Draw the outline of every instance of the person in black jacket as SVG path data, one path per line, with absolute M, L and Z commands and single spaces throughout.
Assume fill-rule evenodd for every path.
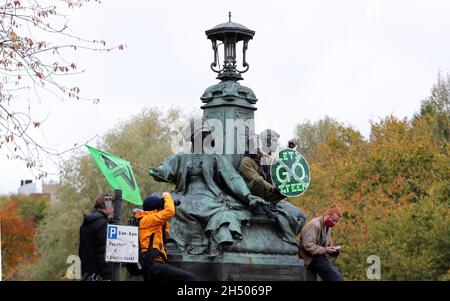
M 80 235 L 79 254 L 81 261 L 81 267 L 83 279 L 87 279 L 89 277 L 100 277 L 104 280 L 111 280 L 112 274 L 112 265 L 105 261 L 106 242 L 108 217 L 112 215 L 114 211 L 113 202 L 112 203 L 113 196 L 109 194 L 102 194 L 95 199 L 94 211 L 84 214 L 84 219 L 82 224 L 80 227 Z

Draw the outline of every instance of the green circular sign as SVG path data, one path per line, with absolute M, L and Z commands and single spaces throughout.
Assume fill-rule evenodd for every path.
M 275 156 L 271 165 L 271 178 L 274 185 L 279 188 L 281 193 L 286 196 L 291 197 L 300 195 L 306 191 L 309 186 L 311 178 L 310 171 L 308 164 L 302 155 L 293 149 L 286 148 L 279 151 Z

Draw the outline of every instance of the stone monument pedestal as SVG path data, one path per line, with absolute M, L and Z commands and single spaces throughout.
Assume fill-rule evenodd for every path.
M 306 278 L 306 268 L 303 260 L 298 257 L 297 252 L 297 247 L 282 241 L 276 234 L 274 230 L 276 226 L 274 222 L 269 219 L 265 216 L 253 216 L 248 222 L 242 224 L 242 240 L 235 243 L 220 255 L 213 257 L 209 257 L 206 255 L 199 255 L 183 254 L 172 244 L 167 245 L 168 257 L 169 263 L 173 265 L 189 271 L 196 275 L 197 279 L 203 281 L 304 281 Z M 278 254 L 265 254 L 264 246 L 271 246 L 270 250 L 276 250 Z
M 306 277 L 306 268 L 303 260 L 298 257 L 296 247 L 284 242 L 274 233 L 275 223 L 264 216 L 254 216 L 248 223 L 242 224 L 242 240 L 227 249 L 223 254 L 212 257 L 205 255 L 194 255 L 181 253 L 179 249 L 172 243 L 166 244 L 169 264 L 173 265 L 193 273 L 199 281 L 305 281 Z M 280 253 L 276 255 L 272 254 L 264 254 L 265 250 L 256 248 L 259 246 L 270 246 Z M 143 277 L 133 277 L 127 276 L 127 280 L 143 280 Z M 255 249 L 258 253 L 250 252 Z
M 169 256 L 169 262 L 173 265 L 192 272 L 200 281 L 304 281 L 306 278 L 306 271 L 303 260 L 296 256 L 276 255 L 250 254 L 252 253 L 239 254 L 226 252 L 211 259 L 204 255 L 173 255 Z

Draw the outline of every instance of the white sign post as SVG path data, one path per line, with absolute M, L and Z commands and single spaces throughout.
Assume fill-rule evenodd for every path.
M 138 238 L 138 227 L 129 226 L 113 225 L 108 225 L 107 233 L 106 252 L 106 262 L 113 262 L 136 263 L 138 262 L 139 245 Z

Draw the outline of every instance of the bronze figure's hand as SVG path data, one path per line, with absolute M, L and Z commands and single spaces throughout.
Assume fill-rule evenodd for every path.
M 156 168 L 150 168 L 147 173 L 149 176 L 152 176 L 156 174 L 158 169 Z

